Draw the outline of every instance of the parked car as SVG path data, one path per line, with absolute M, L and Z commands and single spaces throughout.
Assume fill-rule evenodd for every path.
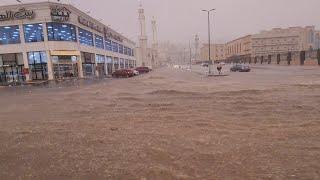
M 238 72 L 236 71 L 241 72 L 250 72 L 251 70 L 249 66 L 247 65 L 241 64 L 237 64 L 233 66 L 232 66 L 230 70 L 230 71 L 234 72 Z
M 150 68 L 146 67 L 137 67 L 135 70 L 139 72 L 139 74 L 149 73 L 151 70 Z
M 204 67 L 208 67 L 210 65 L 207 63 L 202 63 L 201 66 Z
M 119 69 L 121 70 L 116 70 L 116 71 L 112 73 L 112 77 L 121 78 L 119 77 L 123 78 L 127 78 L 135 76 L 134 75 L 134 71 L 129 69 Z

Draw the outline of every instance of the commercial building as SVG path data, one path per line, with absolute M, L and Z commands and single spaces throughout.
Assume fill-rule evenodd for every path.
M 306 62 L 308 64 L 316 64 L 317 49 L 320 49 L 320 31 L 317 31 L 314 26 L 307 26 L 305 27 L 274 28 L 274 29 L 267 31 L 262 31 L 257 34 L 245 36 L 228 42 L 224 45 L 223 44 L 217 45 L 211 45 L 211 58 L 216 61 L 219 60 L 223 60 L 227 62 L 238 62 L 251 63 L 251 62 L 258 63 L 277 63 L 281 62 L 287 64 L 305 64 L 301 61 L 300 56 L 305 56 Z M 201 60 L 204 61 L 208 60 L 208 44 L 204 44 L 201 50 Z M 225 47 L 224 51 L 220 48 Z
M 252 56 L 255 57 L 269 55 L 286 53 L 291 52 L 304 51 L 309 50 L 316 49 L 320 48 L 320 43 L 319 45 L 320 40 L 318 31 L 316 31 L 314 26 L 309 26 L 305 27 L 292 27 L 283 29 L 281 28 L 275 28 L 269 31 L 263 31 L 258 34 L 252 35 Z
M 49 80 L 69 78 L 102 77 L 111 73 L 116 69 L 136 66 L 136 61 L 134 49 L 135 43 L 87 14 L 70 5 L 50 2 L 43 2 L 41 3 L 34 3 L 4 6 L 0 7 L 0 83 L 37 80 Z
M 226 43 L 225 48 L 225 58 L 227 59 L 239 56 L 244 57 L 250 57 L 252 53 L 252 37 L 253 36 L 249 35 L 234 40 Z
M 225 44 L 211 44 L 210 47 L 210 56 L 212 61 L 216 61 L 225 60 Z M 209 59 L 209 45 L 204 43 L 200 49 L 200 56 L 202 61 L 208 61 Z

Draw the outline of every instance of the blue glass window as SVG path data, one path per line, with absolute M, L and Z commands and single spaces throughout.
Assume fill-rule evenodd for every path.
M 91 46 L 94 46 L 93 41 L 93 33 L 92 33 L 89 31 L 79 28 L 79 38 L 80 44 Z
M 109 51 L 112 51 L 112 43 L 110 39 L 106 39 L 105 42 L 105 49 Z
M 113 41 L 112 42 L 112 46 L 113 52 L 119 52 L 118 43 L 117 43 Z
M 23 26 L 24 28 L 25 42 L 40 42 L 44 41 L 43 30 L 43 26 L 40 22 L 40 24 L 28 24 Z
M 131 56 L 134 56 L 135 52 L 134 54 L 134 49 L 132 49 L 131 52 Z
M 17 25 L 13 26 L 4 26 L 0 27 L 0 45 L 9 44 L 17 44 L 21 42 L 20 39 L 20 35 L 19 26 Z
M 125 68 L 124 61 L 124 59 L 120 59 L 120 68 L 123 69 Z
M 119 53 L 123 54 L 124 52 L 124 46 L 120 44 L 119 45 Z
M 28 52 L 28 58 L 29 64 L 36 64 L 43 63 L 47 63 L 47 57 L 45 52 L 41 51 L 42 52 Z
M 131 49 L 129 48 L 127 48 L 127 55 L 130 56 L 131 56 Z
M 128 54 L 127 47 L 124 47 L 124 54 L 127 55 Z
M 105 63 L 105 56 L 103 55 L 98 55 L 97 53 L 96 58 L 96 63 Z
M 77 41 L 76 34 L 76 30 L 75 26 L 70 24 L 56 23 L 47 23 L 48 39 L 50 41 L 71 41 L 75 42 Z
M 99 36 L 100 35 L 95 35 L 95 45 L 97 48 L 104 49 L 104 44 L 103 37 Z

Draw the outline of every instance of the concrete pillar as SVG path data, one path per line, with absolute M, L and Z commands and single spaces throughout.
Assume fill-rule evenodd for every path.
M 48 36 L 46 22 L 42 22 L 43 33 L 44 37 L 44 41 L 46 50 L 47 62 L 48 76 L 48 80 L 54 80 L 53 66 L 51 58 L 50 49 L 48 43 Z
M 317 50 L 317 55 L 318 65 L 320 65 L 320 49 Z
M 79 79 L 80 78 L 84 78 L 83 70 L 82 61 L 82 52 L 78 52 L 80 53 L 78 57 L 77 55 L 78 74 Z M 81 47 L 80 49 L 80 44 L 79 31 L 77 27 L 76 29 L 76 33 L 78 38 L 77 39 L 77 43 L 79 51 L 80 51 Z
M 30 77 L 31 75 L 30 74 L 31 72 L 29 68 L 29 64 L 28 55 L 25 49 L 25 38 L 23 26 L 22 24 L 19 25 L 20 35 L 20 39 L 21 43 L 22 51 L 24 66 L 25 69 L 29 69 L 28 70 L 27 74 L 25 74 L 26 81 L 31 81 L 31 77 Z
M 108 75 L 108 68 L 107 70 L 108 66 L 107 61 L 107 56 L 104 55 L 104 74 L 107 75 Z
M 95 57 L 94 61 L 95 59 L 95 71 L 94 69 L 96 77 L 99 77 L 98 66 L 98 64 L 96 60 L 97 56 L 97 54 L 94 54 L 94 59 Z
M 53 64 L 51 58 L 50 51 L 48 50 L 46 51 L 47 61 L 48 75 L 48 80 L 54 80 L 54 79 Z
M 23 54 L 23 58 L 24 66 L 25 69 L 28 69 L 28 74 L 25 74 L 26 81 L 31 81 L 31 76 L 30 78 L 31 75 L 30 74 L 31 72 L 29 68 L 28 56 L 26 52 L 21 53 Z
M 77 56 L 78 60 L 77 58 L 78 66 L 78 77 L 80 78 L 84 78 L 83 70 L 82 63 L 82 54 L 81 51 L 79 56 Z

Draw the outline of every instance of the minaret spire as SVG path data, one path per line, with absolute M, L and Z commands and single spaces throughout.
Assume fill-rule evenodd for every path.
M 142 0 L 139 0 L 139 11 L 138 9 L 139 17 L 140 34 L 139 37 L 139 59 L 141 63 L 142 66 L 151 66 L 151 65 L 148 61 L 148 56 L 147 41 L 146 26 L 144 11 L 141 1 Z
M 158 58 L 158 44 L 157 29 L 157 25 L 154 15 L 153 18 L 151 22 L 152 28 L 153 37 L 152 40 L 152 55 L 153 59 L 152 64 L 153 66 L 157 66 L 159 65 Z

